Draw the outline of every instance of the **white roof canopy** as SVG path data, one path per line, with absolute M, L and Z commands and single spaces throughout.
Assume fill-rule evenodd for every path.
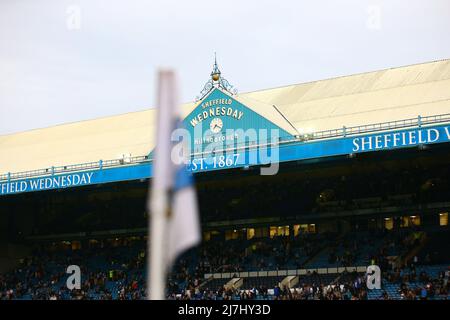
M 406 119 L 415 117 L 450 113 L 450 59 L 330 79 L 240 94 L 234 98 L 286 130 L 293 131 L 286 123 L 285 117 L 302 133 L 306 133 L 360 125 Z M 8 135 L 0 136 L 0 173 L 25 171 L 57 166 L 120 158 L 124 155 L 139 156 L 146 155 L 154 148 L 155 109 L 67 124 Z M 194 109 L 196 103 L 191 103 L 183 105 L 185 116 Z M 283 116 L 270 107 L 274 105 L 279 109 Z

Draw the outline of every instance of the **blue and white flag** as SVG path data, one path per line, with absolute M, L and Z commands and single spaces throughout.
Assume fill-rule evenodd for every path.
M 148 208 L 150 212 L 150 264 L 149 290 L 151 299 L 163 299 L 167 272 L 179 254 L 189 248 L 199 243 L 201 239 L 196 194 L 191 172 L 187 169 L 186 165 L 189 154 L 188 149 L 189 145 L 188 141 L 172 141 L 173 133 L 181 127 L 181 113 L 174 71 L 160 71 L 158 81 L 158 96 L 157 141 L 154 155 L 153 172 Z

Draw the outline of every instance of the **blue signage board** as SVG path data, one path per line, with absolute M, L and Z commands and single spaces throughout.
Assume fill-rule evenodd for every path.
M 194 173 L 256 165 L 311 159 L 356 153 L 369 152 L 407 148 L 423 145 L 450 142 L 450 125 L 443 126 L 427 127 L 404 130 L 385 132 L 375 134 L 347 137 L 325 140 L 319 140 L 307 142 L 296 142 L 251 149 L 248 149 L 203 157 L 194 157 L 187 167 Z M 148 178 L 152 176 L 152 162 L 138 164 L 80 172 L 10 181 L 0 182 L 0 195 L 6 195 L 19 193 L 76 187 L 115 182 Z
M 76 187 L 122 181 L 143 179 L 151 176 L 151 164 L 146 163 L 127 166 L 104 169 L 63 174 L 40 177 L 26 179 L 0 183 L 0 195 L 14 194 L 17 193 L 38 191 Z

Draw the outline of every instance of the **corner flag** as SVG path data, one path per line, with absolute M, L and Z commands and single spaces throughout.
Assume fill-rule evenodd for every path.
M 149 227 L 150 232 L 149 241 L 150 255 L 149 268 L 147 285 L 149 299 L 164 299 L 165 283 L 167 272 L 178 255 L 183 251 L 201 241 L 196 194 L 192 174 L 186 169 L 187 151 L 186 153 L 187 141 L 175 142 L 171 139 L 173 131 L 181 127 L 181 112 L 178 100 L 178 91 L 174 71 L 160 71 L 158 77 L 158 97 L 157 140 L 153 165 L 153 175 L 148 206 L 150 212 Z M 174 152 L 175 149 L 182 152 Z

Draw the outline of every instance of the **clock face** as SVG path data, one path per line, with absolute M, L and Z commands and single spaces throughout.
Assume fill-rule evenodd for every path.
M 217 133 L 220 132 L 223 126 L 223 123 L 221 119 L 219 118 L 213 118 L 211 121 L 210 125 L 210 129 L 213 133 Z

